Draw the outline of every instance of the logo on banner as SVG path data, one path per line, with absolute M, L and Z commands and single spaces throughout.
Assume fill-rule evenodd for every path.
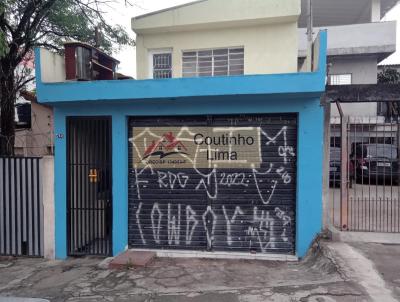
M 211 168 L 215 167 L 224 168 L 259 168 L 262 161 L 261 150 L 260 127 L 187 127 L 133 127 L 133 135 L 130 139 L 132 146 L 133 154 L 133 164 L 139 167 L 150 166 L 154 168 Z
M 172 132 L 169 132 L 164 134 L 158 141 L 154 140 L 152 142 L 146 149 L 142 158 L 143 161 L 150 157 L 157 157 L 161 159 L 174 155 L 189 155 L 187 152 L 188 150 L 182 141 L 177 139 Z

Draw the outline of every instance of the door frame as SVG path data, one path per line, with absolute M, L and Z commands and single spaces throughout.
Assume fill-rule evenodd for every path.
M 95 255 L 104 256 L 112 256 L 113 252 L 113 160 L 112 145 L 113 147 L 112 130 L 112 116 L 106 116 L 100 115 L 98 116 L 67 116 L 65 120 L 66 126 L 66 161 L 65 159 L 66 167 L 66 222 L 67 236 L 66 240 L 67 256 L 76 257 L 82 255 L 92 255 L 90 254 L 71 254 L 70 250 L 71 236 L 71 231 L 70 227 L 71 215 L 69 208 L 71 197 L 71 192 L 69 189 L 71 184 L 70 179 L 71 168 L 69 163 L 70 141 L 70 129 L 69 125 L 72 121 L 83 120 L 97 120 L 108 121 L 109 123 L 107 131 L 109 138 L 109 145 L 107 149 L 109 154 L 109 171 L 110 201 L 110 205 L 108 209 L 108 219 L 104 222 L 109 224 L 110 232 L 109 230 L 108 248 L 108 252 L 103 255 L 97 254 Z
M 293 217 L 294 223 L 292 231 L 292 237 L 293 239 L 291 252 L 285 253 L 277 253 L 279 254 L 292 256 L 297 254 L 298 240 L 299 206 L 298 192 L 299 188 L 299 162 L 300 140 L 299 134 L 300 132 L 300 116 L 299 112 L 291 111 L 286 112 L 272 112 L 250 113 L 217 114 L 199 114 L 177 115 L 162 115 L 158 116 L 148 115 L 143 116 L 131 115 L 127 116 L 128 131 L 127 132 L 127 141 L 131 138 L 130 136 L 131 120 L 135 121 L 136 120 L 154 118 L 162 119 L 194 117 L 203 117 L 206 119 L 205 123 L 206 123 L 205 127 L 213 127 L 213 117 L 230 117 L 235 116 L 242 117 L 250 116 L 287 117 L 295 121 L 295 149 L 294 176 L 295 187 L 293 193 L 293 210 L 294 214 Z M 128 232 L 128 248 L 132 249 L 156 251 L 171 253 L 178 251 L 193 252 L 197 253 L 200 250 L 190 249 L 146 247 L 136 246 L 130 244 L 129 230 Z M 208 242 L 206 244 L 206 248 L 199 252 L 217 252 L 215 253 L 225 252 L 230 253 L 235 251 L 227 251 L 215 250 L 212 242 L 210 246 Z M 206 206 L 214 206 L 213 200 L 209 198 L 206 193 Z M 131 148 L 128 144 L 128 163 L 131 155 Z M 128 195 L 128 206 L 130 202 L 130 192 Z M 130 225 L 128 221 L 128 230 Z M 130 177 L 128 171 L 128 179 Z M 129 208 L 128 210 L 128 217 L 129 215 Z M 267 254 L 272 254 L 268 252 Z

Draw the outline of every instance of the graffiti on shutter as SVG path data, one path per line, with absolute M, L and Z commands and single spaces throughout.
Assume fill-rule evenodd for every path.
M 150 118 L 130 118 L 129 145 L 130 150 L 129 169 L 129 245 L 134 247 L 245 251 L 264 253 L 294 253 L 296 172 L 297 122 L 296 115 L 259 115 L 254 116 L 158 118 L 156 123 Z

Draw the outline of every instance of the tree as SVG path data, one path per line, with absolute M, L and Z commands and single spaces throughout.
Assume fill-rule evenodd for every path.
M 30 74 L 21 68 L 21 62 L 31 53 L 34 47 L 43 47 L 61 53 L 63 42 L 70 40 L 78 40 L 94 45 L 96 40 L 95 35 L 96 28 L 100 34 L 101 40 L 97 41 L 101 49 L 108 53 L 122 45 L 131 45 L 135 43 L 121 26 L 112 26 L 104 18 L 105 11 L 112 4 L 113 0 L 0 0 L 0 115 L 0 155 L 14 155 L 14 137 L 15 131 L 14 112 L 17 93 L 23 89 L 25 85 L 35 79 Z
M 383 71 L 378 74 L 378 83 L 387 84 L 399 84 L 400 82 L 400 73 L 395 69 L 389 68 L 385 68 Z

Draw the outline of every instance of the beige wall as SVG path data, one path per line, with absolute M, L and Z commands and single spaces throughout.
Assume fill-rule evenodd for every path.
M 242 27 L 250 24 L 254 25 L 258 24 L 290 22 L 296 22 L 301 12 L 301 0 L 199 0 L 199 1 L 175 7 L 165 10 L 132 18 L 132 28 L 137 34 L 150 33 L 156 33 L 176 31 L 192 31 L 201 29 Z
M 137 39 L 137 79 L 145 79 L 150 77 L 150 60 L 149 54 L 152 50 L 163 49 L 172 49 L 173 77 L 182 77 L 182 52 L 186 50 L 208 49 L 244 46 L 244 74 L 264 74 L 297 72 L 297 58 L 298 46 L 297 22 L 290 22 L 288 23 L 279 23 L 249 26 L 177 32 L 169 32 L 154 34 L 138 34 Z
M 53 113 L 52 108 L 33 102 L 31 104 L 31 129 L 17 130 L 15 138 L 15 152 L 17 155 L 30 156 L 39 156 L 48 155 L 53 153 Z

